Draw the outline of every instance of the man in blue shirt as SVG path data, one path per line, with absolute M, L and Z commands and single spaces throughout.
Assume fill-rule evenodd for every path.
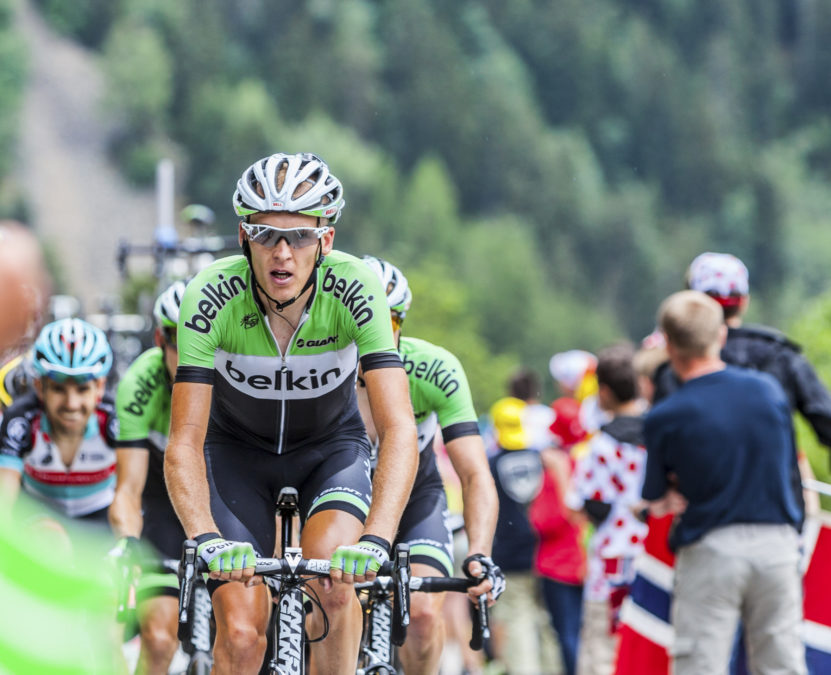
M 659 311 L 659 327 L 665 335 L 671 366 L 683 384 L 677 391 L 654 407 L 645 421 L 647 460 L 643 497 L 656 502 L 676 488 L 688 502 L 676 523 L 669 542 L 677 553 L 672 619 L 675 630 L 674 674 L 726 672 L 737 624 L 740 618 L 745 627 L 750 664 L 753 671 L 806 673 L 804 650 L 799 633 L 802 615 L 801 579 L 798 568 L 798 531 L 804 518 L 801 491 L 793 483 L 797 458 L 788 400 L 780 385 L 770 375 L 725 365 L 719 354 L 727 334 L 718 302 L 699 291 L 683 291 L 666 298 Z

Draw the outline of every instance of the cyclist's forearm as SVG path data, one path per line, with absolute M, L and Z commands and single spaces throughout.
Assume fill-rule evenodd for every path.
M 189 445 L 171 442 L 165 453 L 164 468 L 165 480 L 172 503 L 187 536 L 191 538 L 207 532 L 217 532 L 218 528 L 211 515 L 209 486 L 206 477 L 206 467 L 202 450 Z
M 140 538 L 143 527 L 143 522 L 140 497 L 137 501 L 133 495 L 117 490 L 108 511 L 108 517 L 111 528 L 116 538 L 129 537 Z
M 481 553 L 485 555 L 491 555 L 492 544 L 498 513 L 498 498 L 491 474 L 480 472 L 462 479 L 463 516 L 468 540 L 468 553 Z
M 2 468 L 0 471 L 0 522 L 6 522 L 10 521 L 12 508 L 17 499 L 20 488 L 21 480 L 21 474 L 11 469 Z
M 364 528 L 365 533 L 373 534 L 392 542 L 396 535 L 399 521 L 408 500 L 418 464 L 417 438 L 414 425 L 403 425 L 385 430 L 379 449 L 378 462 L 373 481 L 372 504 Z

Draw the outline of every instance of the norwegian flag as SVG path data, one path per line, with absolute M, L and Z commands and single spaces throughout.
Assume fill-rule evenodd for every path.
M 674 635 L 670 620 L 670 610 L 674 557 L 667 544 L 672 517 L 668 516 L 658 519 L 650 518 L 648 534 L 644 542 L 644 553 L 635 561 L 636 577 L 621 611 L 620 641 L 615 673 L 619 675 L 670 675 L 670 660 L 668 651 Z M 831 513 L 821 512 L 820 516 L 807 521 L 804 530 L 804 616 L 803 631 L 808 671 L 811 675 L 831 674 L 831 586 L 827 582 L 827 572 L 831 567 Z M 743 675 L 746 671 L 739 665 L 732 675 Z

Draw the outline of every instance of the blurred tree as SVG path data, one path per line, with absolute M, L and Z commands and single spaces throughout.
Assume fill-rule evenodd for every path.
M 0 62 L 3 66 L 0 70 L 0 181 L 12 170 L 15 158 L 15 145 L 18 132 L 20 110 L 26 80 L 27 60 L 25 44 L 20 36 L 16 33 L 14 23 L 14 0 L 0 0 Z
M 403 327 L 404 334 L 424 339 L 446 348 L 460 359 L 469 381 L 477 413 L 486 412 L 492 403 L 504 394 L 504 384 L 512 370 L 519 361 L 516 352 L 502 353 L 493 349 L 483 337 L 482 324 L 488 321 L 488 317 L 470 311 L 471 285 L 448 276 L 446 267 L 425 259 L 417 266 L 400 268 L 407 278 L 413 293 L 413 303 Z M 397 266 L 397 261 L 390 259 Z
M 104 45 L 105 64 L 108 83 L 106 104 L 119 123 L 114 149 L 123 169 L 132 179 L 141 184 L 152 183 L 157 162 L 168 153 L 169 142 L 165 138 L 169 107 L 172 96 L 172 61 L 161 38 L 153 28 L 128 17 L 116 22 Z
M 71 36 L 88 46 L 99 47 L 106 36 L 124 0 L 73 0 L 69 2 L 62 0 L 36 0 L 48 22 L 58 31 L 65 35 Z
M 400 215 L 395 220 L 396 235 L 391 244 L 392 254 L 405 265 L 416 263 L 426 258 L 437 264 L 442 263 L 452 268 L 466 248 L 467 236 L 461 229 L 459 218 L 459 209 L 455 186 L 442 161 L 434 157 L 428 157 L 421 160 L 414 169 L 407 185 L 403 188 L 400 198 Z
M 188 117 L 191 122 L 183 136 L 185 145 L 189 150 L 190 166 L 188 187 L 194 201 L 206 204 L 215 209 L 221 222 L 227 222 L 226 231 L 236 231 L 236 222 L 230 204 L 236 183 L 245 168 L 255 160 L 276 151 L 274 139 L 280 137 L 282 121 L 276 105 L 261 80 L 247 79 L 229 85 L 217 80 L 205 82 L 193 95 Z

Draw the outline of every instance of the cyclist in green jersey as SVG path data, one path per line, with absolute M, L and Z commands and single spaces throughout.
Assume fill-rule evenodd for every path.
M 419 467 L 408 504 L 402 516 L 396 541 L 410 544 L 412 574 L 422 576 L 453 575 L 452 533 L 448 523 L 447 503 L 433 448 L 434 439 L 439 428 L 449 457 L 461 483 L 464 506 L 463 515 L 468 541 L 468 555 L 463 564 L 465 572 L 475 577 L 486 576 L 482 582 L 468 591 L 474 601 L 480 594 L 489 593 L 493 602 L 504 590 L 504 576 L 490 556 L 498 509 L 498 497 L 478 427 L 470 391 L 463 366 L 451 352 L 427 341 L 401 335 L 401 325 L 413 299 L 407 280 L 398 268 L 386 261 L 367 255 L 363 260 L 377 275 L 385 289 L 396 342 L 408 376 L 410 393 L 419 435 Z M 437 673 L 444 641 L 442 613 L 444 594 L 415 593 L 411 597 L 411 621 L 406 642 L 398 652 L 407 675 Z M 371 442 L 375 442 L 375 430 L 363 378 L 359 376 L 357 389 L 359 403 Z
M 146 351 L 133 362 L 119 382 L 116 399 L 116 408 L 120 424 L 116 453 L 116 490 L 108 513 L 111 526 L 119 541 L 113 553 L 125 556 L 128 564 L 142 558 L 144 572 L 139 582 L 136 597 L 141 639 L 137 673 L 165 674 L 177 650 L 178 606 L 178 583 L 175 574 L 150 569 L 150 559 L 178 558 L 185 535 L 173 509 L 164 484 L 163 459 L 169 429 L 171 390 L 178 362 L 177 343 L 177 321 L 186 283 L 177 280 L 159 296 L 154 306 L 156 346 Z M 139 538 L 149 547 L 139 547 Z
M 271 555 L 275 542 L 274 512 L 277 494 L 284 485 L 298 488 L 303 526 L 300 544 L 306 557 L 332 558 L 331 579 L 315 583 L 329 621 L 328 638 L 311 646 L 317 673 L 354 672 L 361 632 L 360 607 L 351 582 L 371 580 L 387 557 L 412 485 L 418 459 L 415 427 L 406 376 L 394 343 L 384 293 L 375 275 L 358 259 L 333 249 L 334 225 L 344 204 L 342 185 L 318 156 L 276 154 L 253 163 L 239 179 L 233 201 L 240 222 L 239 237 L 244 255 L 221 259 L 201 271 L 187 287 L 178 319 L 179 363 L 173 392 L 170 437 L 165 456 L 165 475 L 171 498 L 187 535 L 198 542 L 198 555 L 207 562 L 213 579 L 243 583 L 212 584 L 217 630 L 214 652 L 216 673 L 257 673 L 265 651 L 269 596 L 254 575 L 254 554 Z M 354 385 L 359 360 L 363 368 L 371 407 L 380 440 L 379 464 L 370 484 L 369 445 L 357 406 Z M 313 612 L 309 634 L 320 635 L 324 629 L 320 612 Z

